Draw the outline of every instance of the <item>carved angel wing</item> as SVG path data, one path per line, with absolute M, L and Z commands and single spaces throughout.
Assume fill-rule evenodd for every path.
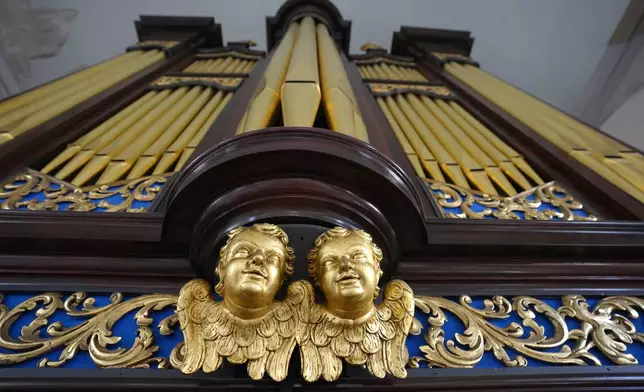
M 377 315 L 380 326 L 378 334 L 382 340 L 383 349 L 369 356 L 367 366 L 371 373 L 382 378 L 386 374 L 390 374 L 398 378 L 405 378 L 407 374 L 405 367 L 408 361 L 408 352 L 406 346 L 406 339 L 413 324 L 414 312 L 414 301 L 413 292 L 406 282 L 399 280 L 392 280 L 385 288 L 383 302 L 378 306 Z
M 184 335 L 184 347 L 185 353 L 183 362 L 180 369 L 184 373 L 188 374 L 193 373 L 202 368 L 207 372 L 212 372 L 220 366 L 222 358 L 215 350 L 209 338 L 209 334 L 207 330 L 209 320 L 218 319 L 220 314 L 220 305 L 212 299 L 209 282 L 201 279 L 194 279 L 185 284 L 180 291 L 177 308 L 180 325 Z
M 298 281 L 290 285 L 287 290 L 287 297 L 278 307 L 274 313 L 277 326 L 277 331 L 276 335 L 282 339 L 280 347 L 268 354 L 266 365 L 266 371 L 273 380 L 280 381 L 286 378 L 289 364 L 292 353 L 295 347 L 298 336 L 302 334 L 308 322 L 308 314 L 313 303 L 313 288 L 309 282 L 305 281 Z
M 357 324 L 350 320 L 341 319 L 329 313 L 327 309 L 319 305 L 313 305 L 309 314 L 309 325 L 299 337 L 300 352 L 302 361 L 302 375 L 306 381 L 313 382 L 322 377 L 327 381 L 336 381 L 342 373 L 342 358 L 351 364 L 366 366 L 373 376 L 383 378 L 387 373 L 399 378 L 407 377 L 405 367 L 408 357 L 405 341 L 413 322 L 414 306 L 413 292 L 405 282 L 398 280 L 393 280 L 385 287 L 384 300 L 377 308 L 375 314 L 363 323 Z
M 185 345 L 185 355 L 181 370 L 185 373 L 193 373 L 202 368 L 206 373 L 217 370 L 225 357 L 233 364 L 247 364 L 248 375 L 253 379 L 261 379 L 266 373 L 276 381 L 281 381 L 287 376 L 289 362 L 296 343 L 297 332 L 305 323 L 313 296 L 313 290 L 309 282 L 297 282 L 288 287 L 286 300 L 282 302 L 275 302 L 273 310 L 261 318 L 250 320 L 239 319 L 210 297 L 210 285 L 204 280 L 196 279 L 187 283 L 181 290 L 177 307 L 181 326 L 184 333 Z

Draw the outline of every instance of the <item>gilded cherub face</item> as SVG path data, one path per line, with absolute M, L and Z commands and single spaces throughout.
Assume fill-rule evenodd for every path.
M 327 300 L 327 305 L 331 310 L 338 309 L 349 312 L 353 309 L 360 309 L 368 306 L 377 294 L 379 279 L 382 273 L 379 267 L 379 260 L 382 256 L 379 249 L 371 242 L 371 238 L 366 233 L 340 228 L 328 230 L 323 236 L 327 236 L 316 251 L 313 268 L 310 272 L 314 274 Z M 375 250 L 379 255 L 373 254 Z
M 278 227 L 273 225 L 263 224 L 249 228 L 245 227 L 237 232 L 233 232 L 226 246 L 222 251 L 220 263 L 217 272 L 220 277 L 220 284 L 216 289 L 227 300 L 242 308 L 261 308 L 271 303 L 277 293 L 286 274 L 292 272 L 293 250 L 286 245 L 288 238 Z

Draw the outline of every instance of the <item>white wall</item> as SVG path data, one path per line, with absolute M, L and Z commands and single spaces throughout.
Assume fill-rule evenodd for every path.
M 644 151 L 644 86 L 639 91 L 633 95 L 617 110 L 608 118 L 601 128 L 602 130 L 623 141 L 630 144 L 640 150 Z
M 352 20 L 352 52 L 358 52 L 358 47 L 366 41 L 372 41 L 389 48 L 392 34 L 402 25 L 470 30 L 476 38 L 473 55 L 484 68 L 521 88 L 566 110 L 573 108 L 601 57 L 612 33 L 627 5 L 629 0 L 335 0 L 336 4 L 345 18 Z M 274 14 L 282 1 L 276 0 L 32 0 L 34 7 L 73 8 L 80 12 L 73 23 L 68 41 L 57 57 L 33 61 L 34 75 L 21 82 L 21 88 L 29 88 L 83 66 L 90 65 L 120 53 L 136 40 L 132 21 L 142 14 L 215 16 L 216 20 L 223 25 L 224 40 L 253 39 L 259 43 L 259 48 L 265 48 L 265 16 Z

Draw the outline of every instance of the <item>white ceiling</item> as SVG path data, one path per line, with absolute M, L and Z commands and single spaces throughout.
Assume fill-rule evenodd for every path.
M 358 52 L 358 46 L 368 40 L 389 48 L 392 34 L 404 25 L 465 30 L 471 30 L 476 39 L 472 55 L 484 68 L 521 88 L 566 110 L 573 108 L 598 63 L 615 28 L 629 0 L 362 0 L 335 0 L 336 4 L 345 18 L 353 21 L 351 46 L 352 52 Z M 90 65 L 120 53 L 137 39 L 132 22 L 141 14 L 214 16 L 223 26 L 224 40 L 252 39 L 258 42 L 260 49 L 265 47 L 265 16 L 274 14 L 282 2 L 278 0 L 32 0 L 33 7 L 77 9 L 79 13 L 72 25 L 68 40 L 57 56 L 33 61 L 33 75 L 21 82 L 21 88 L 29 88 L 79 68 Z

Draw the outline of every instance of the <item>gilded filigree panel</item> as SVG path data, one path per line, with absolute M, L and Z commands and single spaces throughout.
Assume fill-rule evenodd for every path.
M 95 185 L 81 188 L 34 170 L 29 169 L 6 182 L 0 187 L 0 209 L 9 210 L 87 211 L 104 212 L 143 212 L 147 210 L 158 195 L 171 173 L 100 185 Z
M 640 314 L 644 309 L 644 299 L 630 296 L 588 297 L 573 295 L 558 297 L 470 297 L 465 295 L 458 298 L 415 296 L 415 331 L 421 334 L 408 337 L 406 343 L 410 359 L 407 367 L 488 368 L 567 365 L 637 365 L 644 357 L 644 327 Z M 94 295 L 78 292 L 73 294 L 47 293 L 32 295 L 17 293 L 0 295 L 0 366 L 85 368 L 89 367 L 180 368 L 183 360 L 182 347 L 184 339 L 175 311 L 179 296 L 175 294 L 151 294 L 136 296 L 126 296 L 120 293 Z
M 434 98 L 449 99 L 457 99 L 449 88 L 443 86 L 437 85 L 409 84 L 377 83 L 367 83 L 368 86 L 373 94 L 377 96 L 389 96 L 397 94 L 413 93 L 413 94 L 429 96 Z
M 539 220 L 596 221 L 600 219 L 588 209 L 589 208 L 564 188 L 555 182 L 550 182 L 510 197 L 491 195 L 445 183 L 426 179 L 427 186 L 442 216 L 449 218 L 468 219 L 501 219 L 524 220 Z
M 184 86 L 202 86 L 213 87 L 219 90 L 226 91 L 237 91 L 244 78 L 220 77 L 190 76 L 162 76 L 150 85 L 151 88 L 174 88 Z
M 638 297 L 620 296 L 587 299 L 578 295 L 570 295 L 559 298 L 538 298 L 523 296 L 509 298 L 498 296 L 490 298 L 474 298 L 464 295 L 458 299 L 424 296 L 416 296 L 417 316 L 423 324 L 423 338 L 415 353 L 411 352 L 410 367 L 424 366 L 461 368 L 482 367 L 522 367 L 536 365 L 637 365 L 644 355 L 642 325 L 639 315 L 644 309 L 644 300 Z

